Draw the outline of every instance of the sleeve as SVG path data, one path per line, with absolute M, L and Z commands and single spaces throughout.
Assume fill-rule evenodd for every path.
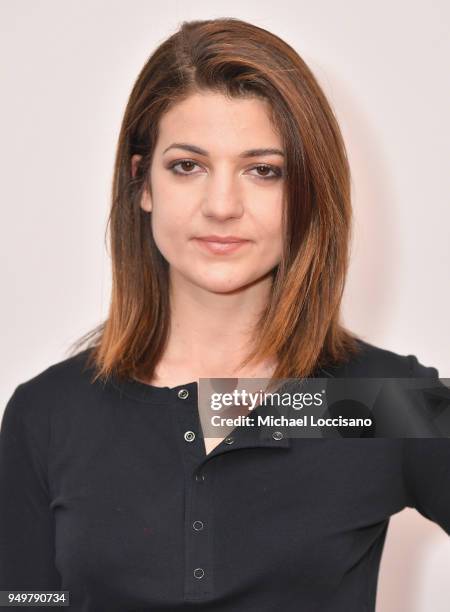
M 450 536 L 450 438 L 408 438 L 403 440 L 403 473 L 408 500 L 406 505 L 414 508 L 426 518 L 438 524 Z M 408 356 L 410 364 L 410 377 L 416 377 L 439 378 L 438 370 L 433 367 L 427 367 L 420 363 L 414 355 Z
M 47 475 L 48 420 L 40 405 L 35 410 L 28 398 L 26 383 L 21 383 L 16 389 L 6 405 L 0 428 L 0 590 L 61 590 L 61 577 L 54 564 L 54 533 Z

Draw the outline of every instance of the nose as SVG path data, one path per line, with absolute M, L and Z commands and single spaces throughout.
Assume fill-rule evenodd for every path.
M 202 211 L 205 216 L 214 218 L 223 221 L 227 219 L 242 216 L 244 210 L 242 189 L 239 183 L 239 177 L 235 175 L 232 171 L 225 169 L 216 170 L 213 174 L 209 175 L 205 184 L 205 191 L 203 195 L 202 206 Z

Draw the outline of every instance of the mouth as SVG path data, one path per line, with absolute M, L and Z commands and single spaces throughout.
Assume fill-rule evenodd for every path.
M 196 238 L 194 240 L 201 248 L 207 252 L 219 255 L 233 253 L 246 245 L 247 245 L 251 242 L 248 240 L 241 240 L 235 239 L 228 241 L 219 241 L 210 239 Z

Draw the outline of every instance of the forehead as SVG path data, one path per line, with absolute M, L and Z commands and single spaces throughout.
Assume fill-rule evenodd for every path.
M 237 152 L 247 148 L 255 147 L 281 146 L 281 140 L 270 119 L 270 105 L 268 101 L 253 97 L 249 98 L 229 98 L 220 93 L 210 92 L 193 94 L 184 100 L 177 103 L 166 112 L 161 119 L 159 126 L 159 146 L 164 147 L 175 141 L 183 141 L 192 143 L 211 151 L 216 150 L 220 147 L 226 149 L 228 146 Z

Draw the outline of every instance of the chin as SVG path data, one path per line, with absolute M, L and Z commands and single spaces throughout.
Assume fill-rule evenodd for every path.
M 203 288 L 204 290 L 216 293 L 226 294 L 241 291 L 258 282 L 262 277 L 250 277 L 238 279 L 236 278 L 236 274 L 218 278 L 198 279 L 196 283 L 198 286 Z
M 235 283 L 235 280 L 228 282 L 222 280 L 216 282 L 212 281 L 210 282 L 198 283 L 198 286 L 205 290 L 213 293 L 222 294 L 237 292 L 243 289 L 245 285 Z

